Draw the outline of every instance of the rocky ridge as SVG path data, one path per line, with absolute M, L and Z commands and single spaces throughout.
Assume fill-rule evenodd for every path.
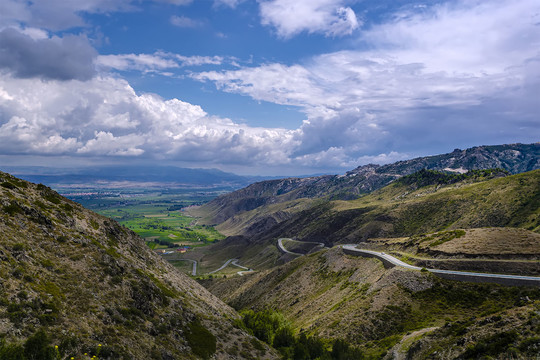
M 440 155 L 417 158 L 385 165 L 378 165 L 370 164 L 362 166 L 348 172 L 344 175 L 329 175 L 307 178 L 291 178 L 259 182 L 234 192 L 219 197 L 197 210 L 192 211 L 196 215 L 204 217 L 207 223 L 220 224 L 240 214 L 275 204 L 284 203 L 297 199 L 310 199 L 351 200 L 385 186 L 400 177 L 414 173 L 422 169 L 461 172 L 469 170 L 481 169 L 500 168 L 514 174 L 540 169 L 540 143 L 533 144 L 515 144 L 491 146 L 479 146 L 464 150 L 456 149 L 450 153 Z M 270 210 L 264 214 L 279 222 L 271 209 Z M 261 216 L 256 221 L 264 220 Z M 251 221 L 248 226 L 255 222 Z

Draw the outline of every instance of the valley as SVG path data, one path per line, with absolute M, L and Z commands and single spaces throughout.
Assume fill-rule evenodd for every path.
M 184 214 L 183 209 L 196 205 L 200 205 L 224 193 L 224 189 L 184 188 L 174 188 L 170 189 L 156 188 L 125 188 L 121 187 L 111 188 L 68 188 L 60 186 L 58 190 L 68 198 L 81 204 L 87 208 L 112 219 L 132 230 L 145 239 L 150 249 L 163 249 L 185 247 L 189 248 L 203 246 L 225 238 L 211 226 L 205 225 L 196 225 L 193 218 Z
M 436 161 L 421 159 L 386 166 L 383 178 L 370 166 L 371 188 L 364 187 L 369 176 L 351 175 L 263 181 L 230 193 L 219 188 L 98 188 L 70 186 L 61 191 L 76 202 L 63 197 L 45 185 L 31 183 L 0 172 L 2 279 L 0 290 L 1 335 L 0 359 L 16 359 L 38 338 L 46 360 L 91 354 L 104 359 L 387 359 L 474 359 L 482 357 L 532 359 L 538 354 L 540 322 L 540 168 L 512 174 L 507 169 L 471 169 L 463 174 L 427 169 L 410 172 L 406 166 L 435 163 L 449 167 L 445 156 Z M 501 150 L 464 150 L 459 154 L 497 154 Z M 516 164 L 504 163 L 508 169 L 522 169 Z M 517 161 L 532 162 L 528 156 L 516 157 Z M 472 163 L 464 158 L 459 164 Z
M 218 272 L 212 277 L 198 278 L 201 284 L 239 311 L 273 309 L 290 321 L 295 333 L 323 339 L 329 347 L 334 339 L 342 339 L 359 351 L 356 359 L 430 359 L 477 358 L 480 353 L 502 359 L 512 356 L 519 359 L 534 358 L 540 345 L 538 341 L 540 301 L 539 271 L 540 267 L 540 170 L 514 174 L 489 170 L 458 177 L 427 171 L 406 175 L 388 185 L 352 199 L 334 199 L 332 195 L 291 199 L 287 192 L 264 195 L 275 182 L 253 185 L 252 192 L 247 189 L 220 197 L 201 207 L 190 209 L 190 213 L 204 223 L 211 223 L 229 236 L 209 248 L 196 250 L 188 255 L 215 266 L 230 258 L 236 258 L 244 265 L 255 269 L 254 273 L 242 277 Z M 357 247 L 376 254 L 376 258 L 359 257 L 349 251 Z M 253 202 L 259 188 L 268 202 Z M 229 214 L 226 199 L 237 209 Z M 405 267 L 387 266 L 398 262 Z

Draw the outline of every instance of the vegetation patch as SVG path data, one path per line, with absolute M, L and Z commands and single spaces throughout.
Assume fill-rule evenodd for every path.
M 423 187 L 431 185 L 449 185 L 467 180 L 476 182 L 479 181 L 483 181 L 497 177 L 500 177 L 510 175 L 510 173 L 504 169 L 496 168 L 497 169 L 492 169 L 470 170 L 462 174 L 451 173 L 425 169 L 423 169 L 415 173 L 399 178 L 395 183 L 409 185 L 415 185 L 419 187 Z
M 8 214 L 12 216 L 18 214 L 24 214 L 24 211 L 20 205 L 15 201 L 11 201 L 8 205 L 3 206 L 3 211 Z
M 186 337 L 188 343 L 194 354 L 199 356 L 204 359 L 209 359 L 216 351 L 216 337 L 201 324 L 199 320 L 196 320 L 188 324 L 187 328 Z
M 250 310 L 241 311 L 242 319 L 238 325 L 246 330 L 255 336 L 260 340 L 272 346 L 279 351 L 283 359 L 302 359 L 306 360 L 317 359 L 321 360 L 364 359 L 364 354 L 357 348 L 352 346 L 346 341 L 342 339 L 335 339 L 330 350 L 327 345 L 331 343 L 329 340 L 325 341 L 316 336 L 310 336 L 303 332 L 296 336 L 291 325 L 284 317 L 281 313 L 268 309 L 257 312 Z

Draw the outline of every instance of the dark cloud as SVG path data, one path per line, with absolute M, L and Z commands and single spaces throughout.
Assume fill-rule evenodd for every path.
M 97 55 L 96 51 L 89 43 L 85 36 L 68 35 L 62 38 L 55 37 L 48 39 L 34 39 L 13 28 L 6 28 L 0 32 L 0 69 L 6 69 L 16 77 L 23 78 L 39 78 L 55 80 L 90 80 L 95 74 L 94 60 Z

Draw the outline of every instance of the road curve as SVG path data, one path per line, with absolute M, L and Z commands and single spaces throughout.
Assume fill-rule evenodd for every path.
M 246 273 L 249 273 L 255 271 L 252 269 L 238 264 L 239 259 L 228 259 L 221 267 L 213 271 L 208 273 L 208 274 L 212 274 L 217 272 L 223 269 L 229 265 L 230 264 L 240 268 L 244 270 L 242 271 L 236 272 L 241 276 L 242 276 Z
M 281 241 L 286 240 L 297 241 L 295 240 L 288 238 L 279 238 L 278 241 L 278 247 L 282 252 L 290 254 L 297 256 L 301 256 L 305 254 L 303 254 L 292 252 L 286 249 Z M 308 242 L 298 241 L 299 242 L 311 244 L 316 244 L 322 248 L 326 247 L 325 246 L 324 243 L 314 242 Z
M 191 275 L 194 276 L 196 276 L 197 270 L 197 262 L 196 260 L 188 259 L 171 259 L 169 260 L 176 261 L 185 261 L 192 262 L 193 264 Z
M 212 274 L 221 270 L 228 266 L 231 262 L 234 262 L 239 260 L 234 258 L 232 259 L 228 259 L 222 266 L 215 270 L 208 273 L 208 274 Z
M 495 282 L 510 285 L 527 285 L 540 286 L 540 277 L 515 275 L 470 272 L 434 269 L 425 269 L 428 271 L 442 277 L 458 280 L 466 281 L 489 282 Z M 422 268 L 408 264 L 390 255 L 380 252 L 370 250 L 358 249 L 354 243 L 340 246 L 347 251 L 347 253 L 360 256 L 375 257 L 381 260 L 386 264 L 392 266 L 398 266 L 413 270 L 422 270 Z
M 297 256 L 302 256 L 303 254 L 292 252 L 286 249 L 283 244 L 282 241 L 285 240 L 291 240 L 288 238 L 279 238 L 278 241 L 278 247 L 282 252 Z

